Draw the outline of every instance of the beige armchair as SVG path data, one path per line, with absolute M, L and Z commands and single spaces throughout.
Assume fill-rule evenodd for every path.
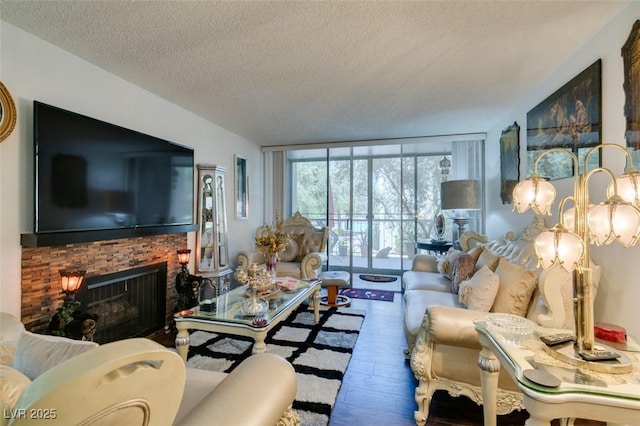
M 100 346 L 61 337 L 36 335 L 24 331 L 22 325 L 14 316 L 0 312 L 0 345 L 2 360 L 0 367 L 0 405 L 5 414 L 0 424 L 5 425 L 142 425 L 155 426 L 178 425 L 299 425 L 299 418 L 290 408 L 296 393 L 296 376 L 292 366 L 284 359 L 274 354 L 262 353 L 248 358 L 229 374 L 187 368 L 178 354 L 148 339 L 140 338 L 122 340 Z M 34 368 L 42 367 L 42 362 L 23 372 L 17 368 L 26 366 L 23 358 L 37 357 L 37 352 L 47 352 L 51 346 L 56 346 L 44 363 L 51 363 L 51 357 L 67 358 L 41 372 L 36 372 Z
M 322 271 L 322 267 L 327 261 L 326 249 L 329 232 L 328 227 L 317 228 L 297 211 L 292 217 L 282 222 L 278 228 L 289 236 L 289 240 L 283 252 L 280 254 L 276 269 L 277 276 L 289 276 L 297 278 L 317 278 Z M 241 251 L 237 256 L 237 269 L 248 270 L 252 264 L 263 265 L 265 262 L 263 253 L 258 250 L 254 249 L 247 251 Z M 269 227 L 263 226 L 256 230 L 256 236 L 263 236 L 269 231 Z

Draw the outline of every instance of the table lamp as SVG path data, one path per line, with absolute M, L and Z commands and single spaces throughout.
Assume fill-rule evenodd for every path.
M 481 200 L 480 181 L 476 180 L 454 180 L 450 181 L 445 181 L 441 183 L 441 210 L 454 210 L 453 221 L 458 227 L 458 240 L 464 231 L 466 225 L 471 219 L 468 215 L 468 210 L 479 210 L 481 207 Z

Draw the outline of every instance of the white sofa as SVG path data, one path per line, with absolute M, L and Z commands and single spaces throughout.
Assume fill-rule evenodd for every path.
M 148 339 L 128 339 L 102 345 L 52 336 L 42 336 L 27 332 L 16 317 L 0 312 L 0 403 L 3 414 L 0 425 L 91 425 L 230 425 L 298 425 L 300 420 L 290 407 L 296 394 L 296 376 L 291 364 L 274 354 L 258 354 L 247 359 L 230 374 L 188 368 L 176 353 Z
M 477 361 L 481 348 L 472 322 L 486 318 L 488 311 L 469 309 L 460 300 L 460 295 L 453 293 L 451 280 L 438 271 L 438 262 L 442 271 L 448 266 L 445 259 L 426 255 L 418 255 L 414 260 L 413 269 L 403 273 L 404 329 L 412 371 L 419 382 L 415 392 L 415 397 L 418 407 L 414 414 L 417 425 L 425 425 L 428 417 L 430 401 L 434 392 L 440 389 L 445 390 L 453 396 L 463 395 L 480 404 L 482 400 L 480 377 Z M 494 312 L 502 312 L 524 316 L 542 326 L 565 329 L 574 329 L 572 297 L 572 275 L 556 267 L 546 271 L 539 270 L 532 242 L 535 237 L 546 228 L 543 219 L 539 216 L 515 239 L 512 232 L 468 252 L 474 258 L 476 275 L 483 265 L 493 264 L 496 276 L 500 274 L 498 293 L 485 309 Z M 498 387 L 498 414 L 505 414 L 517 409 L 523 409 L 522 396 L 508 374 L 500 372 Z M 592 276 L 595 296 L 600 276 L 600 268 L 593 265 Z M 470 282 L 477 281 L 472 278 L 464 285 L 464 295 Z

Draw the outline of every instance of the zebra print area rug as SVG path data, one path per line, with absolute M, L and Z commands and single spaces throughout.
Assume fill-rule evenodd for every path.
M 321 308 L 319 323 L 313 325 L 313 312 L 308 310 L 304 304 L 271 330 L 266 339 L 267 351 L 281 356 L 289 361 L 295 369 L 298 380 L 298 387 L 293 407 L 300 417 L 302 426 L 323 426 L 327 424 L 365 316 L 365 311 L 347 308 Z M 251 354 L 252 340 L 246 337 L 199 331 L 195 331 L 190 334 L 191 343 L 187 364 L 191 367 L 215 371 L 230 372 Z

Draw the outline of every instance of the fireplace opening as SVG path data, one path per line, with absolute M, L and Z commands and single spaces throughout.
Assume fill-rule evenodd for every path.
M 98 316 L 94 341 L 101 344 L 133 337 L 146 336 L 163 328 L 165 320 L 167 284 L 167 263 L 163 262 L 115 273 L 84 278 L 86 285 L 76 294 L 76 299 L 81 302 L 80 309 L 90 314 L 94 314 Z

